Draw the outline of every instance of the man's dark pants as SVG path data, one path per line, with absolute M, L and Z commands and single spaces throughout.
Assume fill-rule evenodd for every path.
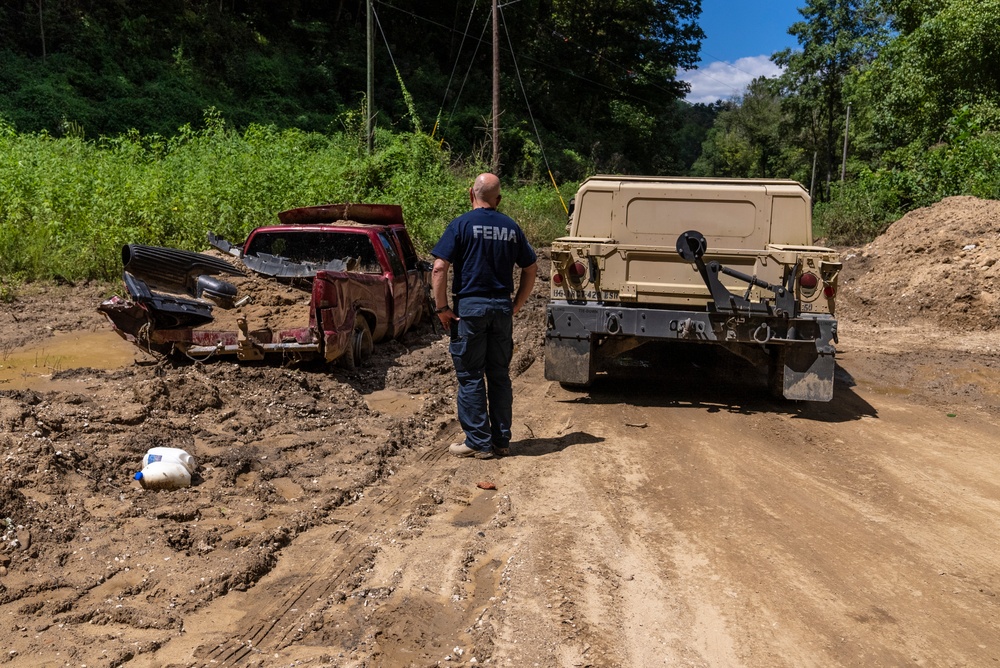
M 450 350 L 455 367 L 459 386 L 457 402 L 459 420 L 466 436 L 466 446 L 477 450 L 488 451 L 492 444 L 498 448 L 508 448 L 511 436 L 512 406 L 513 397 L 509 369 L 513 352 L 512 328 L 513 320 L 513 304 L 509 297 L 464 297 L 457 301 L 458 324 L 453 323 Z

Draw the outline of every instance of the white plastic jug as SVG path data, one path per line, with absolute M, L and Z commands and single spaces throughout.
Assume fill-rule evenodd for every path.
M 191 473 L 184 464 L 178 462 L 162 461 L 155 461 L 148 464 L 134 476 L 144 489 L 151 490 L 170 490 L 183 488 L 191 486 Z
M 148 450 L 142 461 L 142 466 L 145 467 L 156 462 L 165 462 L 180 463 L 187 469 L 189 473 L 193 473 L 196 465 L 193 456 L 188 453 L 184 450 L 179 448 L 161 447 L 155 447 Z

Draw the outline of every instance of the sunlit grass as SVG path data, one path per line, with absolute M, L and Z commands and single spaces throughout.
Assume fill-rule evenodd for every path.
M 254 227 L 275 222 L 277 213 L 288 208 L 335 202 L 400 203 L 413 239 L 424 253 L 433 245 L 450 219 L 467 209 L 466 191 L 475 174 L 452 166 L 451 157 L 426 135 L 378 133 L 375 154 L 369 157 L 351 134 L 320 134 L 252 125 L 241 133 L 232 129 L 216 114 L 208 112 L 203 129 L 183 128 L 173 137 L 129 135 L 92 141 L 71 137 L 57 139 L 44 134 L 19 134 L 0 122 L 0 275 L 5 293 L 20 281 L 113 279 L 121 275 L 120 250 L 123 244 L 136 243 L 193 250 L 205 250 L 209 230 L 229 240 L 242 240 Z M 504 183 L 503 210 L 520 221 L 533 244 L 544 245 L 564 232 L 566 216 L 552 184 L 514 186 Z

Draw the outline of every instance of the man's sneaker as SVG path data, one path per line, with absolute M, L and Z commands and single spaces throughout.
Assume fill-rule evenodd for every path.
M 492 451 L 488 450 L 484 451 L 478 450 L 471 448 L 464 443 L 454 443 L 449 446 L 449 452 L 454 455 L 460 457 L 472 457 L 476 459 L 491 459 L 493 455 Z
M 492 449 L 495 456 L 500 457 L 505 457 L 510 455 L 511 451 L 509 446 L 505 447 L 500 447 L 493 444 Z

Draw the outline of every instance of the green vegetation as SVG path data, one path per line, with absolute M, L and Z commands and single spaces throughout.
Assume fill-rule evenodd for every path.
M 789 27 L 802 48 L 775 53 L 772 59 L 786 68 L 781 77 L 754 81 L 742 96 L 723 106 L 705 140 L 694 173 L 734 176 L 791 177 L 811 187 L 816 202 L 815 219 L 818 230 L 833 242 L 858 243 L 872 239 L 908 211 L 956 194 L 1000 199 L 1000 21 L 1000 0 L 806 0 L 800 12 L 804 20 Z M 842 159 L 845 126 L 849 128 L 847 162 Z
M 8 125 L 0 126 L 0 253 L 0 275 L 9 279 L 111 279 L 121 275 L 120 250 L 123 244 L 138 243 L 203 251 L 209 230 L 233 241 L 241 241 L 254 226 L 274 223 L 280 210 L 326 202 L 387 202 L 401 204 L 414 240 L 426 250 L 437 240 L 449 220 L 467 207 L 466 192 L 476 169 L 449 167 L 449 157 L 432 138 L 418 133 L 392 134 L 382 130 L 376 135 L 376 154 L 367 158 L 356 133 L 323 134 L 253 125 L 241 132 L 229 127 L 217 113 L 211 112 L 200 130 L 185 126 L 172 138 L 134 133 L 95 142 L 73 137 L 56 139 L 46 134 L 18 134 Z M 505 189 L 504 208 L 520 219 L 534 242 L 543 245 L 563 231 L 566 217 L 553 186 L 529 185 Z
M 399 202 L 415 239 L 427 250 L 449 219 L 467 207 L 465 192 L 474 174 L 489 166 L 492 54 L 482 30 L 490 23 L 489 6 L 469 0 L 373 2 L 377 17 L 374 81 L 375 153 L 366 156 L 366 4 L 304 0 L 297 2 L 183 3 L 170 0 L 15 0 L 0 4 L 0 300 L 21 280 L 118 277 L 121 244 L 138 243 L 202 250 L 209 229 L 235 241 L 286 208 L 336 201 Z M 685 105 L 677 72 L 696 63 L 700 34 L 697 0 L 627 0 L 613 4 L 572 0 L 523 0 L 502 11 L 500 93 L 503 103 L 500 167 L 505 189 L 504 208 L 520 219 L 539 246 L 564 231 L 565 212 L 551 181 L 558 183 L 568 201 L 575 181 L 597 171 L 683 172 L 694 159 L 715 112 L 712 107 Z
M 485 35 L 490 13 L 473 0 L 375 2 L 378 35 L 375 56 L 375 153 L 366 155 L 365 3 L 293 2 L 185 3 L 157 0 L 17 0 L 0 4 L 0 301 L 8 301 L 20 280 L 117 277 L 121 244 L 140 243 L 201 250 L 208 230 L 236 240 L 283 209 L 331 201 L 399 202 L 417 241 L 427 250 L 450 218 L 464 209 L 467 182 L 489 165 L 492 61 Z M 574 184 L 594 172 L 796 178 L 813 192 L 817 228 L 833 242 L 866 242 L 907 211 L 951 195 L 1000 196 L 1000 0 L 802 0 L 801 20 L 788 28 L 800 45 L 773 55 L 784 74 L 752 82 L 741 97 L 711 105 L 687 105 L 679 72 L 696 64 L 700 39 L 698 0 L 525 0 L 502 4 L 500 86 L 502 103 L 500 172 L 505 184 L 505 205 L 540 246 L 562 233 Z M 849 114 L 848 159 L 841 157 Z
M 204 109 L 215 108 L 237 129 L 260 125 L 327 133 L 343 131 L 340 119 L 363 106 L 366 86 L 366 3 L 321 0 L 216 2 L 179 2 L 175 0 L 11 0 L 0 4 L 0 114 L 20 132 L 48 132 L 56 137 L 82 132 L 86 137 L 117 136 L 134 129 L 143 135 L 172 136 L 182 125 L 199 123 Z M 502 6 L 500 38 L 500 94 L 503 101 L 502 171 L 511 178 L 547 177 L 546 161 L 560 181 L 579 179 L 589 171 L 684 171 L 693 159 L 690 142 L 675 139 L 677 128 L 687 122 L 680 102 L 686 90 L 677 73 L 696 64 L 701 36 L 698 0 L 521 0 Z M 492 66 L 490 3 L 474 1 L 373 0 L 376 23 L 373 106 L 379 128 L 427 128 L 466 161 L 491 144 Z M 538 146 L 548 147 L 543 161 Z

